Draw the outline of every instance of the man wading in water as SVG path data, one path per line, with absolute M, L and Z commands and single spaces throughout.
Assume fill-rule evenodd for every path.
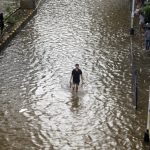
M 72 77 L 73 79 L 73 92 L 75 88 L 77 93 L 78 92 L 78 88 L 80 81 L 80 76 L 82 80 L 83 83 L 83 79 L 82 72 L 79 68 L 79 64 L 76 64 L 75 67 L 75 69 L 73 69 L 70 81 L 70 85 L 71 85 Z

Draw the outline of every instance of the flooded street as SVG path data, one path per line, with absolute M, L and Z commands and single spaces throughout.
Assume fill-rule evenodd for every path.
M 14 39 L 4 51 L 0 55 L 0 150 L 145 150 L 146 146 L 143 142 L 143 133 L 146 127 L 147 109 L 147 86 L 144 81 L 140 78 L 142 90 L 139 104 L 140 108 L 137 112 L 133 107 L 131 89 L 130 58 L 130 40 L 129 33 L 130 23 L 129 0 L 124 0 L 47 0 L 40 8 L 35 16 L 28 24 Z M 77 94 L 71 91 L 69 84 L 72 69 L 77 62 L 82 70 L 85 82 L 80 88 Z M 142 46 L 136 38 L 134 45 L 139 55 Z M 139 56 L 139 62 L 141 61 Z

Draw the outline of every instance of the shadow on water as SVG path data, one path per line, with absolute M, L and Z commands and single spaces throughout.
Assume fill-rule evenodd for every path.
M 82 102 L 84 98 L 88 92 L 88 90 L 86 89 L 84 89 L 83 85 L 79 85 L 79 89 L 78 92 L 72 90 L 72 88 L 69 89 L 68 87 L 68 91 L 70 91 L 71 95 L 69 103 L 68 101 L 67 104 L 71 106 L 71 108 L 70 108 L 72 112 L 77 112 L 78 113 L 81 109 L 82 111 L 82 105 L 81 107 L 82 103 Z
M 80 99 L 78 95 L 78 93 L 74 92 L 72 93 L 71 102 L 71 110 L 74 111 L 78 111 L 78 110 L 80 106 Z

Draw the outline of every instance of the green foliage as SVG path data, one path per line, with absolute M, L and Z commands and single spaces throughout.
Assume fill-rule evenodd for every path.
M 143 9 L 145 16 L 145 22 L 149 22 L 150 24 L 150 3 L 148 3 Z
M 12 8 L 9 4 L 6 8 L 6 10 L 7 16 L 5 17 L 6 21 L 6 23 L 11 24 L 12 24 L 12 25 L 16 23 L 17 17 L 18 16 L 12 15 L 13 10 L 14 12 L 14 8 Z
M 18 19 L 14 16 L 10 16 L 9 18 L 8 16 L 7 23 L 10 24 L 15 24 L 17 20 Z
M 9 4 L 6 8 L 6 11 L 8 15 L 12 13 L 13 10 L 11 6 Z
M 147 2 L 146 5 L 150 5 L 150 2 Z

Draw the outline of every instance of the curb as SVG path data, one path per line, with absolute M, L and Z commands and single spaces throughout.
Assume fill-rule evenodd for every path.
M 24 28 L 26 24 L 30 21 L 37 12 L 37 9 L 36 9 L 32 11 L 29 15 L 25 17 L 21 23 L 12 31 L 11 31 L 4 41 L 3 40 L 0 44 L 0 51 L 1 51 L 6 48 L 6 47 L 9 43 L 19 32 L 22 28 Z

